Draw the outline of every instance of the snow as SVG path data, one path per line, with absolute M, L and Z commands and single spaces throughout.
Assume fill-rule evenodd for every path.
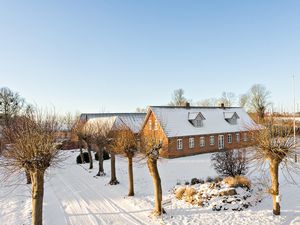
M 222 133 L 237 132 L 246 131 L 250 128 L 255 126 L 254 122 L 246 112 L 243 108 L 234 107 L 222 109 L 224 108 L 209 107 L 211 108 L 203 107 L 193 107 L 189 108 L 181 107 L 167 107 L 151 106 L 150 108 L 155 115 L 157 119 L 162 126 L 165 132 L 168 137 L 186 136 L 195 135 L 201 135 Z M 189 114 L 194 114 L 197 113 L 201 113 L 205 119 L 202 127 L 196 127 L 192 125 L 188 122 Z M 230 114 L 231 117 L 236 114 L 237 116 L 237 124 L 231 124 L 226 121 L 224 117 L 225 114 Z
M 127 197 L 127 159 L 116 157 L 117 175 L 120 184 L 116 186 L 107 185 L 110 179 L 109 175 L 102 177 L 95 177 L 98 168 L 96 162 L 93 170 L 88 170 L 88 164 L 78 165 L 74 163 L 79 151 L 72 152 L 68 151 L 69 158 L 58 168 L 49 169 L 45 185 L 44 210 L 44 224 L 49 225 L 120 224 L 170 224 L 174 225 L 185 224 L 257 224 L 300 224 L 300 187 L 287 183 L 281 174 L 280 188 L 282 195 L 282 216 L 273 216 L 271 198 L 265 193 L 262 202 L 255 206 L 240 212 L 232 211 L 222 211 L 216 212 L 209 208 L 202 208 L 174 200 L 172 190 L 178 182 L 182 184 L 195 177 L 200 178 L 212 177 L 216 175 L 210 164 L 210 154 L 205 154 L 188 157 L 172 159 L 161 159 L 158 164 L 162 182 L 164 200 L 171 199 L 173 204 L 165 206 L 167 213 L 163 218 L 154 218 L 150 217 L 154 202 L 152 181 L 144 159 L 135 159 L 134 167 L 135 197 Z M 26 225 L 30 224 L 30 214 L 31 210 L 30 189 L 28 185 L 6 186 L 1 183 L 0 188 L 0 225 L 22 224 Z M 104 163 L 105 173 L 110 174 L 110 163 L 108 159 Z M 260 175 L 253 169 L 249 176 L 253 177 Z M 300 183 L 299 175 L 294 178 Z
M 126 126 L 132 131 L 137 134 L 140 130 L 145 118 L 146 113 L 102 113 L 104 114 L 98 113 L 100 114 L 94 114 L 89 118 L 87 122 L 87 126 L 91 126 L 98 123 L 104 123 L 108 124 L 110 129 L 114 129 L 121 126 L 125 125 Z

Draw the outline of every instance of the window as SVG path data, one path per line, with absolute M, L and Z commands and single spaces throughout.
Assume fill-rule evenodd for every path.
M 231 144 L 232 142 L 232 134 L 228 134 L 228 143 Z
M 215 139 L 214 141 L 214 136 L 210 136 L 210 145 L 214 145 Z
M 150 118 L 149 123 L 149 129 L 151 132 L 152 128 L 152 120 Z
M 240 134 L 238 133 L 236 133 L 236 140 L 239 144 L 240 140 Z
M 219 135 L 218 138 L 218 148 L 220 149 L 224 149 L 224 135 Z
M 183 140 L 181 139 L 177 139 L 177 150 L 182 150 L 183 148 Z
M 246 142 L 248 141 L 247 133 L 245 133 L 243 134 L 244 138 L 243 137 L 245 143 Z
M 156 119 L 154 125 L 154 130 L 158 130 L 158 121 Z
M 202 127 L 203 125 L 203 121 L 201 119 L 197 119 L 194 121 L 194 125 L 197 127 Z
M 205 137 L 200 137 L 200 147 L 204 147 L 205 145 Z
M 194 138 L 189 138 L 189 148 L 194 148 L 195 144 L 194 143 Z

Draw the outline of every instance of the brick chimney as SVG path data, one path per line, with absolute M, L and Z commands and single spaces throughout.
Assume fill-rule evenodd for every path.
M 191 103 L 187 102 L 186 101 L 185 106 L 188 110 L 190 108 L 190 104 Z
M 220 108 L 225 109 L 225 107 L 224 103 L 221 103 L 220 106 Z

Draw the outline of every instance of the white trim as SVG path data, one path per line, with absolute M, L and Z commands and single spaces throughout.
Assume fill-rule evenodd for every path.
M 224 140 L 224 135 L 218 135 L 218 148 L 220 149 L 224 149 L 224 143 L 225 145 Z
M 195 147 L 195 141 L 194 137 L 190 137 L 189 140 L 189 148 L 191 149 Z
M 182 150 L 183 148 L 183 139 L 177 139 L 177 150 Z
M 200 137 L 200 147 L 205 147 L 205 137 Z

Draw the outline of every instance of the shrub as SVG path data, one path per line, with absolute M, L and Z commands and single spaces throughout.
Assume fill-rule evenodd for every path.
M 175 192 L 175 195 L 177 199 L 181 200 L 183 196 L 184 192 L 185 194 L 186 187 L 182 187 L 178 188 Z
M 110 157 L 109 153 L 105 150 L 103 152 L 103 160 L 107 160 L 111 158 Z M 99 155 L 97 151 L 95 154 L 95 160 L 98 161 L 99 159 Z
M 88 152 L 83 152 L 83 158 L 86 163 L 89 163 L 89 159 Z M 80 154 L 79 154 L 76 159 L 76 163 L 78 164 L 82 164 L 84 162 L 82 162 Z
M 224 180 L 223 181 L 231 187 L 246 187 L 250 189 L 251 185 L 251 182 L 245 177 L 241 176 L 238 176 L 234 177 L 228 177 L 224 178 Z
M 189 185 L 190 184 L 189 181 L 185 181 L 185 185 Z
M 187 195 L 185 196 L 189 198 L 194 196 L 197 192 L 194 188 L 190 187 L 188 187 L 185 189 L 185 193 L 183 194 Z
M 206 182 L 213 182 L 215 180 L 213 178 L 208 176 L 206 179 Z
M 89 157 L 89 156 L 88 152 L 83 152 L 83 157 L 85 162 L 88 163 L 90 162 Z
M 217 176 L 214 178 L 214 182 L 217 183 L 221 182 L 223 180 L 222 177 L 218 176 Z
M 211 158 L 212 164 L 212 165 L 216 171 L 220 176 L 230 176 L 234 177 L 238 175 L 245 175 L 248 169 L 247 161 L 246 158 L 245 154 L 245 150 L 232 150 L 230 151 L 225 151 L 212 154 Z
M 191 182 L 191 185 L 199 184 L 200 182 L 200 180 L 196 178 L 192 178 L 190 184 Z

